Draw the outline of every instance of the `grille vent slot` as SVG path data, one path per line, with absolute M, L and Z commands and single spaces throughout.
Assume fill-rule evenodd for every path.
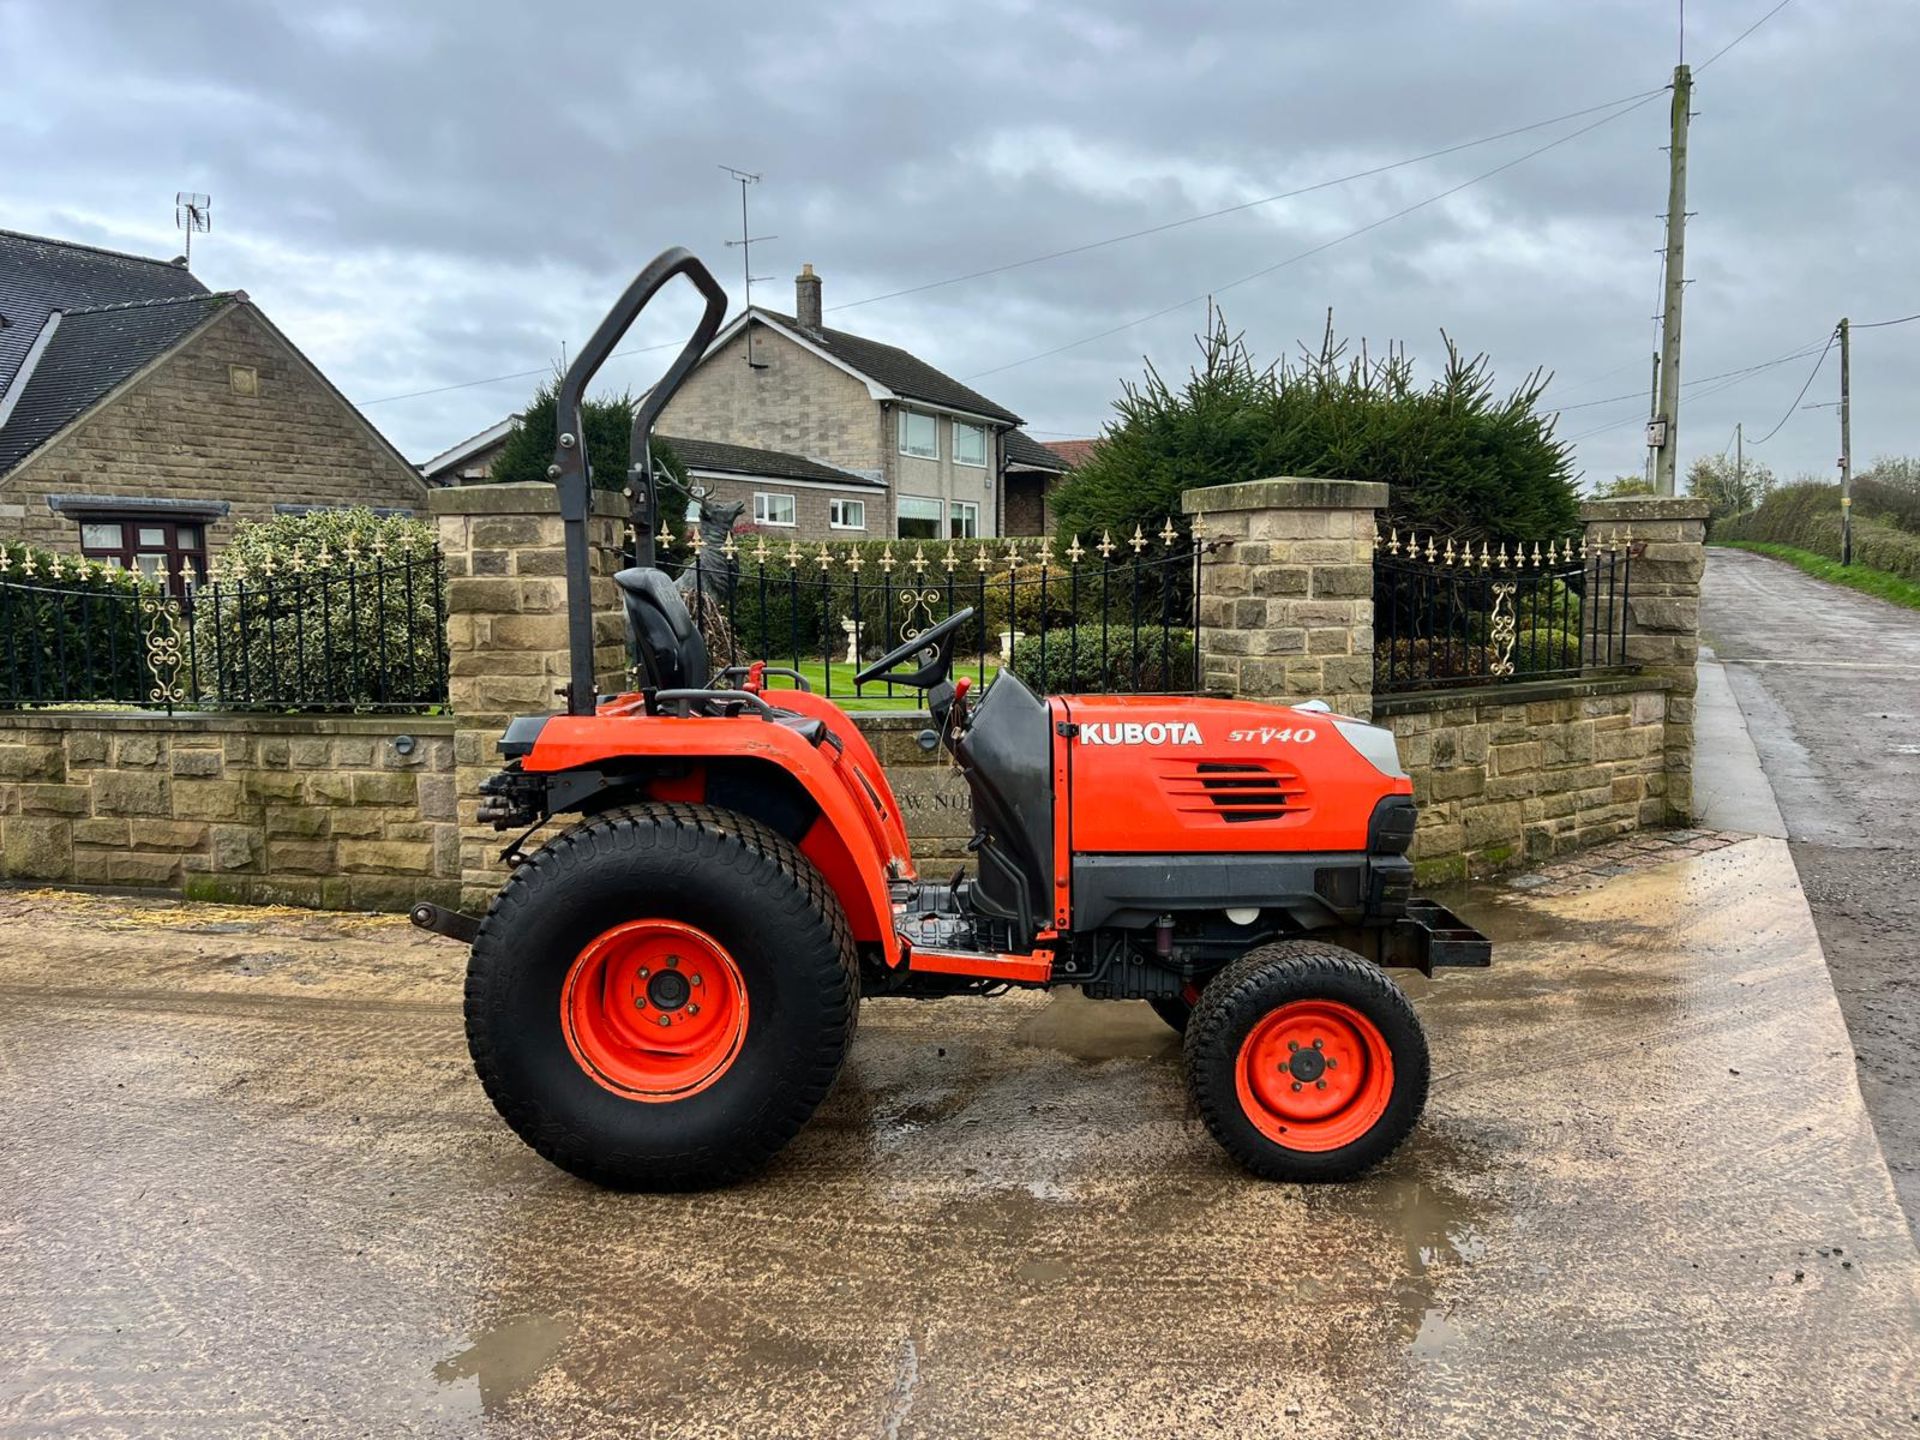
M 1260 765 L 1219 762 L 1205 762 L 1195 765 L 1195 775 L 1202 793 L 1225 822 L 1230 824 L 1281 819 L 1297 808 L 1291 802 L 1299 798 L 1299 788 L 1289 785 L 1290 777 L 1278 774 Z

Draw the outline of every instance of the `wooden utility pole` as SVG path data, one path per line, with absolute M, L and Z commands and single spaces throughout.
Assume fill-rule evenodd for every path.
M 1679 64 L 1674 70 L 1671 121 L 1669 202 L 1666 222 L 1665 275 L 1658 413 L 1653 428 L 1660 441 L 1656 451 L 1655 490 L 1661 496 L 1675 495 L 1680 388 L 1682 314 L 1685 278 L 1684 251 L 1685 236 L 1687 143 L 1692 73 L 1687 65 Z
M 1739 497 L 1744 495 L 1743 485 L 1744 479 L 1744 451 L 1743 422 L 1737 422 L 1735 439 L 1736 457 L 1736 477 L 1735 496 Z
M 1840 397 L 1839 404 L 1841 448 L 1840 457 L 1842 527 L 1841 548 L 1841 564 L 1851 564 L 1851 512 L 1850 375 L 1850 323 L 1848 317 L 1842 317 L 1838 326 L 1840 353 Z

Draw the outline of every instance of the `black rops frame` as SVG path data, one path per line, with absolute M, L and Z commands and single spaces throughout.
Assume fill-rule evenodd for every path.
M 676 359 L 634 410 L 628 490 L 637 566 L 655 564 L 657 497 L 650 455 L 650 437 L 655 421 L 720 330 L 727 306 L 726 293 L 701 261 L 682 246 L 663 251 L 640 272 L 592 334 L 562 378 L 556 398 L 556 446 L 548 473 L 558 492 L 564 531 L 570 663 L 566 713 L 590 716 L 596 709 L 591 573 L 587 527 L 592 492 L 581 406 L 586 386 L 656 293 L 674 278 L 685 275 L 701 293 L 706 305 L 696 328 Z

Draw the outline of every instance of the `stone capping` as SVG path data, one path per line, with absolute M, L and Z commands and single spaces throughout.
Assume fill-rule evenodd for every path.
M 1708 501 L 1692 496 L 1674 497 L 1631 496 L 1612 499 L 1582 501 L 1578 512 L 1581 523 L 1625 523 L 1635 521 L 1650 521 L 1707 520 L 1712 512 Z
M 1281 509 L 1386 509 L 1390 487 L 1381 482 L 1293 477 L 1274 477 L 1252 481 L 1227 484 L 1182 491 L 1181 505 L 1184 512 L 1209 514 L 1227 511 Z
M 558 491 L 552 486 L 537 481 L 449 486 L 433 490 L 429 497 L 430 512 L 436 516 L 467 515 L 471 516 L 560 514 Z M 590 515 L 624 520 L 630 511 L 627 501 L 618 492 L 596 489 L 590 494 Z
M 438 737 L 454 735 L 457 721 L 450 715 L 383 714 L 333 715 L 268 714 L 239 711 L 180 711 L 170 715 L 163 712 L 137 710 L 115 711 L 10 711 L 0 716 L 0 733 L 10 730 L 120 729 L 194 734 L 210 732 L 221 733 L 317 735 L 389 735 L 401 733 Z
M 1674 683 L 1667 677 L 1634 673 L 1604 673 L 1589 676 L 1500 684 L 1481 685 L 1375 695 L 1373 706 L 1375 720 L 1393 716 L 1431 712 L 1485 704 L 1518 704 L 1609 695 L 1670 691 Z

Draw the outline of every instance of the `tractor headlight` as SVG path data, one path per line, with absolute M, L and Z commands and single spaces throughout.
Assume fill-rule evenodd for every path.
M 1380 772 L 1391 777 L 1402 778 L 1406 774 L 1399 761 L 1395 736 L 1386 728 L 1351 720 L 1337 719 L 1334 724 L 1344 739 Z

